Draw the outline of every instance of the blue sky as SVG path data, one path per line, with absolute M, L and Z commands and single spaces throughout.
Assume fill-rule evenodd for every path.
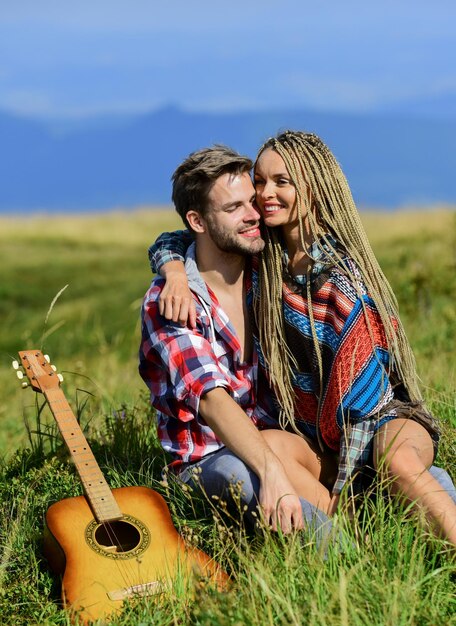
M 95 114 L 146 112 L 171 104 L 188 110 L 211 111 L 286 107 L 343 110 L 370 112 L 405 105 L 410 101 L 456 95 L 456 2 L 452 0 L 403 0 L 374 2 L 353 0 L 323 2 L 302 0 L 263 1 L 233 0 L 229 2 L 174 0 L 132 0 L 120 2 L 116 0 L 0 0 L 0 109 L 23 115 L 43 117 L 82 117 Z

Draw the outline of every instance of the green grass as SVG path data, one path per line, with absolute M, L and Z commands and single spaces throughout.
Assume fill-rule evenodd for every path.
M 59 581 L 49 572 L 42 556 L 43 516 L 50 503 L 82 492 L 79 482 L 68 462 L 49 411 L 30 390 L 21 391 L 10 364 L 20 349 L 39 348 L 48 353 L 65 377 L 63 388 L 90 441 L 111 487 L 147 484 L 165 495 L 175 524 L 184 537 L 215 556 L 230 573 L 234 585 L 227 594 L 208 588 L 201 599 L 190 599 L 178 589 L 128 608 L 113 624 L 234 624 L 401 625 L 456 624 L 455 569 L 442 541 L 433 538 L 408 514 L 380 498 L 367 515 L 347 526 L 343 514 L 339 519 L 350 541 L 343 555 L 330 548 L 326 559 L 301 537 L 287 538 L 270 535 L 247 536 L 245 530 L 209 513 L 185 492 L 160 484 L 160 470 L 165 462 L 155 433 L 145 387 L 137 374 L 140 302 L 151 280 L 146 251 L 149 244 L 160 231 L 181 226 L 173 211 L 145 211 L 94 216 L 22 219 L 0 219 L 0 358 L 0 382 L 3 391 L 0 409 L 0 476 L 0 624 L 67 624 L 68 616 L 58 607 Z M 454 339 L 456 335 L 455 290 L 456 214 L 443 210 L 434 212 L 362 215 L 375 251 L 398 297 L 403 321 L 414 348 L 429 406 L 442 420 L 444 435 L 437 460 L 456 476 L 455 370 Z M 50 310 L 54 297 L 67 286 Z
M 144 385 L 137 375 L 137 353 L 139 342 L 139 315 L 141 300 L 152 278 L 147 262 L 147 248 L 159 231 L 180 225 L 178 216 L 172 211 L 151 211 L 128 214 L 118 214 L 89 217 L 38 218 L 27 220 L 0 220 L 0 266 L 3 272 L 0 287 L 0 379 L 4 400 L 0 407 L 0 418 L 3 427 L 0 434 L 0 453 L 8 454 L 25 441 L 25 430 L 21 417 L 33 400 L 31 394 L 21 394 L 10 370 L 11 361 L 20 349 L 42 348 L 65 375 L 67 393 L 73 398 L 77 386 L 90 390 L 95 396 L 95 408 L 101 413 L 122 402 L 133 402 Z M 45 325 L 46 316 L 54 297 L 68 285 L 55 304 Z
M 190 598 L 177 587 L 159 598 L 149 598 L 129 607 L 112 623 L 122 625 L 167 624 L 289 624 L 346 625 L 455 624 L 454 565 L 444 550 L 444 543 L 432 538 L 404 511 L 381 499 L 350 525 L 340 515 L 340 528 L 345 534 L 345 550 L 341 553 L 330 545 L 325 559 L 311 539 L 301 535 L 291 537 L 275 536 L 266 532 L 253 537 L 240 526 L 210 511 L 205 515 L 202 502 L 176 486 L 165 487 L 158 479 L 163 458 L 151 424 L 151 417 L 145 404 L 120 415 L 112 415 L 91 437 L 92 446 L 111 487 L 146 484 L 165 495 L 178 531 L 190 542 L 215 556 L 231 576 L 232 586 L 226 594 L 209 587 L 198 598 Z M 4 625 L 49 624 L 67 624 L 67 615 L 58 607 L 59 585 L 42 560 L 42 520 L 49 503 L 81 493 L 79 482 L 66 461 L 57 439 L 33 437 L 33 449 L 18 451 L 3 468 L 1 483 L 2 521 L 0 535 L 3 552 L 0 564 L 0 619 Z

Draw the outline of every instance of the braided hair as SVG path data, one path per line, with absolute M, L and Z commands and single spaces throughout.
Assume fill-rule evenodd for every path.
M 308 246 L 304 238 L 303 214 L 307 220 L 312 240 L 320 245 L 324 242 L 326 258 L 329 249 L 331 258 L 348 277 L 361 297 L 363 292 L 359 277 L 348 269 L 342 258 L 345 253 L 354 260 L 360 271 L 361 279 L 376 307 L 383 325 L 391 358 L 390 366 L 407 390 L 411 401 L 421 401 L 414 356 L 399 317 L 397 301 L 391 288 L 378 263 L 363 227 L 346 178 L 332 153 L 319 137 L 314 134 L 295 131 L 286 131 L 266 141 L 260 150 L 257 159 L 267 148 L 276 151 L 285 162 L 291 181 L 295 186 L 301 243 L 304 251 Z M 290 425 L 296 432 L 294 397 L 291 369 L 296 363 L 287 345 L 282 305 L 283 267 L 283 249 L 278 230 L 265 227 L 264 237 L 266 244 L 260 259 L 259 276 L 259 294 L 255 301 L 255 313 L 260 342 L 269 372 L 270 380 L 280 404 L 282 426 Z M 321 351 L 316 332 L 311 299 L 311 285 L 308 279 L 306 294 L 312 335 L 320 383 L 320 403 L 323 377 L 323 367 Z M 336 240 L 344 252 L 333 245 Z M 369 330 L 370 325 L 364 308 Z

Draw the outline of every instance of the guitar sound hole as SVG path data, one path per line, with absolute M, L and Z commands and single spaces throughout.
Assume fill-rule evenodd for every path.
M 141 543 L 141 535 L 138 529 L 130 523 L 122 521 L 116 521 L 109 523 L 100 525 L 95 531 L 94 536 L 96 541 L 101 548 L 110 553 L 124 553 L 135 549 Z

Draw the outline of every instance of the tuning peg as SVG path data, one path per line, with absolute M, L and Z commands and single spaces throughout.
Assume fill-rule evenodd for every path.
M 22 382 L 22 385 L 21 385 L 23 389 L 27 388 L 29 386 L 27 382 L 23 381 L 25 382 Z
M 24 374 L 21 370 L 17 370 L 16 373 L 17 378 L 20 380 L 22 380 L 24 378 Z
M 50 358 L 48 354 L 46 354 L 45 353 L 44 358 L 48 363 L 50 363 Z
M 63 382 L 64 378 L 62 374 L 57 374 L 57 377 L 60 382 Z
M 49 366 L 51 367 L 51 369 L 55 372 L 57 371 L 57 367 L 54 365 Z
M 13 369 L 18 370 L 19 368 L 19 362 L 17 360 L 13 360 L 12 363 L 12 365 Z

